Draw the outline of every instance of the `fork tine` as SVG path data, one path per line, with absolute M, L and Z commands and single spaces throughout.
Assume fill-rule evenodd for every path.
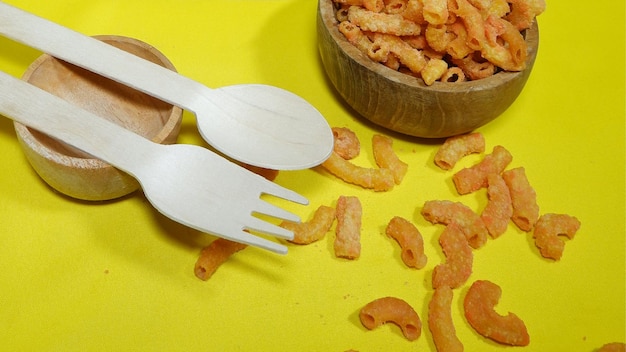
M 250 216 L 245 225 L 246 229 L 260 232 L 280 238 L 291 240 L 294 238 L 293 232 L 283 228 L 279 226 L 268 222 L 254 216 Z
M 241 231 L 238 233 L 233 235 L 221 234 L 219 236 L 229 240 L 264 249 L 280 254 L 287 254 L 287 247 L 279 243 L 275 242 L 269 240 L 249 233 L 245 231 Z
M 284 199 L 293 202 L 304 205 L 308 205 L 309 203 L 308 199 L 296 192 L 292 190 L 288 189 L 273 182 L 267 180 L 260 176 L 263 182 L 263 189 L 262 193 Z
M 266 201 L 262 199 L 258 199 L 260 200 L 253 206 L 253 212 L 256 213 L 266 215 L 280 219 L 289 221 L 294 222 L 301 222 L 300 217 L 293 213 L 277 206 Z

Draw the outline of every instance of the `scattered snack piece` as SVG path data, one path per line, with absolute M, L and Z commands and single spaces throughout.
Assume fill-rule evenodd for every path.
M 362 211 L 362 207 L 358 198 L 354 196 L 340 196 L 337 202 L 336 211 L 336 217 L 337 221 L 336 230 L 336 237 L 334 243 L 334 250 L 337 257 L 349 259 L 357 259 L 360 255 L 361 245 L 360 240 Z
M 571 240 L 579 229 L 581 224 L 579 220 L 572 216 L 564 214 L 556 214 L 548 213 L 541 216 L 536 223 L 534 229 L 534 233 L 535 243 L 543 257 L 552 259 L 558 261 L 563 254 L 565 243 L 559 236 L 565 236 Z
M 393 175 L 395 184 L 399 185 L 408 171 L 408 164 L 400 160 L 392 148 L 393 140 L 389 137 L 377 134 L 373 136 L 372 143 L 374 157 L 377 165 L 381 168 L 390 169 Z
M 425 202 L 421 213 L 425 219 L 434 224 L 440 224 L 449 225 L 453 223 L 458 225 L 463 232 L 470 246 L 476 249 L 481 247 L 486 243 L 488 235 L 488 231 L 481 217 L 467 206 L 459 202 L 454 202 L 447 200 L 433 200 Z
M 512 202 L 513 210 L 512 221 L 522 230 L 527 232 L 531 231 L 539 217 L 539 207 L 536 198 L 536 193 L 528 181 L 525 171 L 523 167 L 513 169 L 502 172 L 502 176 L 508 187 Z
M 626 352 L 626 344 L 617 342 L 613 342 L 615 343 L 610 343 L 603 345 L 599 350 L 598 348 L 597 352 Z
M 481 215 L 481 217 L 492 238 L 496 238 L 503 234 L 506 230 L 509 222 L 513 214 L 513 207 L 509 189 L 504 180 L 500 174 L 490 174 L 488 177 L 488 187 L 487 192 L 488 198 L 488 202 Z
M 333 127 L 332 130 L 334 137 L 334 147 L 333 149 L 338 155 L 347 160 L 350 160 L 356 157 L 360 154 L 360 142 L 355 132 L 348 128 L 344 127 Z
M 446 257 L 446 262 L 438 265 L 434 269 L 432 276 L 432 282 L 433 288 L 437 289 L 444 286 L 454 289 L 463 285 L 472 273 L 473 257 L 472 249 L 467 242 L 465 236 L 457 224 L 453 223 L 447 226 L 440 236 L 439 242 Z
M 335 209 L 327 206 L 321 205 L 315 212 L 311 220 L 304 222 L 298 223 L 287 221 L 281 222 L 280 226 L 294 233 L 294 238 L 290 242 L 297 244 L 305 245 L 322 239 L 331 227 L 335 219 Z
M 194 270 L 195 275 L 200 279 L 205 281 L 209 279 L 222 264 L 233 254 L 247 247 L 247 245 L 221 238 L 218 238 L 202 250 L 200 255 L 196 262 Z
M 491 154 L 485 156 L 483 160 L 471 167 L 463 169 L 458 172 L 452 177 L 458 193 L 462 195 L 476 191 L 484 187 L 487 187 L 487 176 L 490 174 L 500 174 L 512 160 L 512 156 L 508 150 L 501 146 L 495 146 Z
M 400 327 L 404 336 L 409 340 L 413 341 L 419 338 L 421 334 L 422 323 L 416 311 L 405 301 L 401 299 L 393 297 L 384 297 L 375 300 L 369 303 L 360 310 L 359 317 L 361 322 L 367 329 L 371 330 L 379 326 L 389 322 L 393 323 Z
M 457 162 L 467 155 L 474 153 L 483 153 L 485 150 L 485 139 L 481 133 L 470 133 L 468 134 L 451 137 L 447 139 L 438 150 L 434 158 L 434 161 L 436 165 L 445 170 L 449 170 L 453 168 Z
M 429 304 L 428 313 L 428 325 L 433 337 L 434 342 L 438 352 L 462 352 L 464 348 L 461 342 L 456 335 L 456 330 L 452 318 L 451 310 L 453 295 L 453 290 L 449 287 L 444 286 L 436 289 L 432 298 Z
M 424 247 L 423 238 L 416 226 L 409 221 L 401 217 L 397 216 L 390 220 L 386 228 L 386 235 L 397 241 L 401 248 L 402 252 L 401 257 L 404 263 L 409 267 L 420 269 L 424 267 L 427 262 L 427 258 L 424 252 Z
M 355 184 L 365 188 L 372 189 L 376 191 L 389 191 L 394 187 L 395 183 L 393 174 L 390 169 L 382 168 L 366 168 L 358 166 L 343 158 L 333 151 L 330 156 L 322 165 L 325 168 L 330 172 L 343 180 L 349 183 Z
M 464 301 L 464 308 L 465 316 L 470 324 L 478 333 L 499 343 L 515 346 L 526 346 L 531 342 L 525 325 L 523 321 L 513 313 L 509 313 L 503 317 L 494 310 L 501 296 L 501 288 L 497 285 L 489 281 L 483 280 L 478 280 L 473 283 L 466 294 Z

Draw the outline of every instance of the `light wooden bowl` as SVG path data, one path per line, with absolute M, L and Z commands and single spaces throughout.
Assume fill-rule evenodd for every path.
M 22 79 L 82 108 L 118 124 L 155 142 L 165 144 L 175 143 L 179 132 L 183 110 L 113 81 L 44 54 L 29 66 Z M 118 198 L 139 189 L 139 183 L 131 176 L 94 157 L 19 123 L 15 123 L 16 134 L 28 161 L 43 180 L 56 190 L 71 197 L 84 200 L 108 200 Z M 96 38 L 109 44 L 175 71 L 173 64 L 161 53 L 150 45 L 135 39 L 117 36 L 96 36 Z
M 376 124 L 407 135 L 428 138 L 442 138 L 469 132 L 491 121 L 503 113 L 520 94 L 531 72 L 538 51 L 539 34 L 536 22 L 525 34 L 528 50 L 526 69 L 520 72 L 500 72 L 491 77 L 479 80 L 456 83 L 435 82 L 432 86 L 427 86 L 419 79 L 393 70 L 373 61 L 353 45 L 338 31 L 334 8 L 331 0 L 319 0 L 317 19 L 317 33 L 320 56 L 328 77 L 338 92 L 350 106 L 366 119 Z

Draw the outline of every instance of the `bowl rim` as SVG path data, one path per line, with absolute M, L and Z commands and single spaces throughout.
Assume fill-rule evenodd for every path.
M 318 13 L 324 26 L 328 31 L 331 37 L 337 44 L 341 51 L 357 63 L 378 74 L 386 79 L 415 88 L 424 89 L 441 92 L 449 92 L 470 91 L 476 89 L 487 89 L 496 87 L 506 82 L 516 79 L 518 76 L 523 75 L 523 71 L 515 72 L 501 71 L 491 76 L 482 79 L 459 82 L 444 82 L 436 81 L 430 86 L 426 85 L 423 80 L 389 68 L 371 59 L 348 41 L 345 37 L 338 29 L 339 22 L 336 18 L 334 11 L 334 4 L 332 0 L 318 0 Z M 534 65 L 538 49 L 539 41 L 539 30 L 536 18 L 529 29 L 525 30 L 525 40 L 527 43 L 527 49 L 526 68 L 529 69 Z
M 14 127 L 18 136 L 22 139 L 29 149 L 33 149 L 32 146 L 37 146 L 36 153 L 46 159 L 66 167 L 75 168 L 96 170 L 97 169 L 109 169 L 114 167 L 107 163 L 97 158 L 82 157 L 69 155 L 49 147 L 45 144 L 40 142 L 38 138 L 33 134 L 31 128 L 18 122 L 14 122 Z M 136 46 L 142 48 L 156 57 L 163 66 L 175 72 L 178 72 L 172 62 L 161 52 L 153 46 L 145 42 L 135 38 L 118 35 L 94 35 L 93 38 L 103 41 L 113 41 L 120 42 Z M 183 112 L 182 108 L 172 104 L 171 111 L 162 127 L 156 135 L 150 139 L 152 142 L 161 143 L 179 126 Z M 22 76 L 21 80 L 28 81 L 34 72 L 45 62 L 54 57 L 45 52 L 32 62 Z

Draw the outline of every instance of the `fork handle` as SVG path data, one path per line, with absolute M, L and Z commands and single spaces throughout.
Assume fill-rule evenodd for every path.
M 176 106 L 195 113 L 197 112 L 195 101 L 209 94 L 212 90 L 200 83 L 151 62 L 143 59 L 95 39 L 0 1 L 0 34 L 15 41 L 40 50 L 65 61 L 116 81 Z
M 159 145 L 103 118 L 99 117 L 41 89 L 16 78 L 0 70 L 0 113 L 14 120 L 73 146 L 122 170 L 136 177 L 136 165 L 150 159 Z

